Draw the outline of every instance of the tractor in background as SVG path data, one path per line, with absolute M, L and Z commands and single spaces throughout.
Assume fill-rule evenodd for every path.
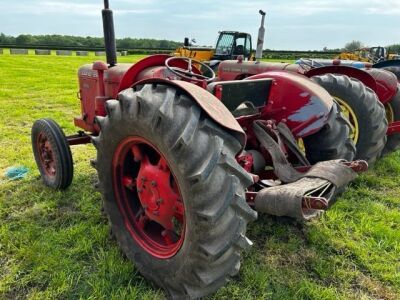
M 253 61 L 257 59 L 261 59 L 262 52 L 262 48 L 259 48 L 258 45 L 263 45 L 263 41 L 258 40 L 256 54 L 252 53 L 252 39 L 249 33 L 234 31 L 220 31 L 216 44 L 214 48 L 198 47 L 194 47 L 189 44 L 189 39 L 185 37 L 184 46 L 177 49 L 175 51 L 172 55 L 178 57 L 186 57 L 203 62 L 210 66 L 215 71 L 217 71 L 219 63 L 226 60 L 235 60 L 239 57 L 246 61 Z M 263 39 L 265 31 L 264 26 L 266 12 L 259 10 L 259 13 L 262 17 L 258 37 Z
M 353 141 L 349 138 L 350 128 L 331 96 L 320 86 L 302 75 L 278 70 L 231 80 L 246 63 L 240 59 L 235 64 L 220 65 L 220 78 L 204 63 L 187 58 L 158 55 L 150 56 L 134 64 L 117 64 L 113 17 L 108 0 L 104 0 L 104 7 L 102 11 L 107 63 L 99 61 L 80 67 L 78 72 L 81 115 L 75 118 L 74 123 L 80 129 L 77 134 L 66 136 L 58 124 L 50 118 L 37 120 L 32 126 L 32 144 L 34 156 L 43 181 L 47 186 L 57 189 L 65 189 L 71 184 L 73 176 L 73 162 L 70 146 L 91 142 L 97 150 L 97 157 L 90 162 L 97 171 L 99 182 L 97 187 L 102 195 L 104 210 L 111 224 L 112 231 L 121 249 L 143 275 L 165 290 L 169 298 L 177 299 L 202 297 L 214 292 L 239 271 L 241 252 L 252 244 L 246 236 L 247 223 L 256 219 L 259 212 L 305 221 L 317 216 L 332 206 L 337 196 L 358 173 L 368 169 L 365 161 L 351 161 L 356 153 Z M 207 75 L 202 74 L 195 65 L 207 69 Z M 258 62 L 251 62 L 253 69 L 258 67 Z M 300 139 L 303 145 L 302 149 L 297 145 Z
M 250 60 L 253 58 L 252 53 L 252 46 L 251 35 L 247 33 L 235 31 L 220 31 L 215 48 L 201 47 L 197 47 L 189 44 L 189 39 L 185 37 L 184 45 L 174 51 L 173 55 L 177 57 L 188 57 L 203 62 L 208 62 L 212 60 L 226 60 L 237 59 L 238 55 L 243 55 L 246 60 Z
M 240 57 L 238 60 L 221 61 L 218 71 L 219 80 L 227 81 L 232 80 L 241 80 L 251 78 L 262 78 L 270 72 L 277 71 L 284 71 L 299 74 L 308 77 L 328 91 L 335 101 L 339 105 L 351 127 L 351 138 L 356 145 L 357 150 L 356 159 L 364 159 L 371 163 L 375 162 L 380 156 L 400 148 L 400 94 L 397 81 L 393 71 L 388 73 L 389 65 L 392 69 L 399 64 L 397 60 L 383 61 L 363 70 L 358 69 L 368 63 L 357 62 L 351 66 L 344 64 L 339 59 L 326 64 L 318 62 L 324 60 L 306 59 L 301 59 L 295 64 L 286 63 L 256 62 L 243 61 Z M 260 57 L 263 47 L 264 31 L 260 28 L 257 48 L 261 52 L 255 56 Z M 262 29 L 264 24 L 262 20 Z
M 331 76 L 347 75 L 351 80 L 362 82 L 369 90 L 374 92 L 385 110 L 385 116 L 388 122 L 387 135 L 387 141 L 382 151 L 382 154 L 387 154 L 400 148 L 400 83 L 399 79 L 400 73 L 400 61 L 393 60 L 389 61 L 383 61 L 377 64 L 366 63 L 355 61 L 346 60 L 308 59 L 300 59 L 296 63 L 299 67 L 292 66 L 286 67 L 310 77 L 319 76 L 326 74 L 335 74 Z M 378 128 L 378 124 L 382 118 L 373 118 L 372 108 L 373 104 L 360 97 L 351 98 L 349 93 L 341 92 L 336 88 L 332 82 L 319 82 L 333 95 L 340 93 L 341 97 L 339 96 L 337 100 L 341 105 L 354 127 L 357 128 L 361 135 L 363 130 L 367 139 L 371 139 L 372 131 L 367 129 L 368 124 L 372 127 Z M 368 114 L 369 120 L 364 116 Z
M 374 64 L 384 61 L 388 60 L 392 60 L 399 59 L 400 57 L 397 53 L 390 53 L 388 49 L 380 46 L 374 47 L 366 47 L 354 50 L 355 51 L 348 51 L 340 53 L 335 59 L 344 60 L 350 60 L 364 62 L 368 62 Z

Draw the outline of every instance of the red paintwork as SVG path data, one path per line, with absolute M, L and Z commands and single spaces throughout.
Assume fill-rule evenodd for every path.
M 400 133 L 400 121 L 394 121 L 396 122 L 389 123 L 388 129 L 387 131 L 387 135 L 391 135 L 396 133 Z
M 105 101 L 109 99 L 116 99 L 119 92 L 131 86 L 138 81 L 151 78 L 179 79 L 176 75 L 169 71 L 164 65 L 166 59 L 171 56 L 166 55 L 154 55 L 145 58 L 135 64 L 119 64 L 111 68 L 105 68 L 104 63 L 96 62 L 93 64 L 88 64 L 81 67 L 78 72 L 80 90 L 79 91 L 82 115 L 74 120 L 75 125 L 89 132 L 98 133 L 99 129 L 94 122 L 95 115 L 105 116 L 106 112 L 104 108 Z M 187 69 L 187 62 L 177 60 L 170 64 L 173 66 Z M 201 74 L 199 70 L 193 65 L 193 72 Z
M 125 221 L 126 228 L 136 242 L 151 255 L 165 260 L 175 255 L 183 244 L 185 233 L 185 211 L 183 201 L 177 181 L 171 170 L 167 161 L 154 145 L 142 137 L 132 136 L 122 141 L 118 146 L 114 155 L 112 169 L 115 197 L 120 211 Z M 178 234 L 176 229 L 177 223 L 182 231 Z
M 253 79 L 270 78 L 274 79 L 267 104 L 263 109 L 261 119 L 273 119 L 279 122 L 283 120 L 297 137 L 304 137 L 313 134 L 324 126 L 333 104 L 332 97 L 322 88 L 309 80 L 304 76 L 285 71 L 290 65 L 286 63 L 241 62 L 233 60 L 221 62 L 218 71 L 218 80 L 223 81 L 242 79 L 250 80 Z M 240 122 L 251 122 L 261 116 L 255 116 L 245 121 L 240 118 L 238 120 L 242 127 L 250 128 Z
M 262 110 L 261 118 L 267 120 L 272 119 L 278 122 L 283 121 L 291 130 L 295 137 L 305 137 L 314 133 L 321 129 L 325 124 L 333 104 L 332 97 L 322 88 L 309 80 L 303 76 L 283 71 L 271 71 L 252 76 L 246 78 L 246 80 L 266 78 L 270 78 L 274 79 L 267 104 Z
M 396 75 L 391 72 L 381 69 L 372 68 L 363 70 L 368 73 L 373 77 L 376 82 L 376 87 L 375 91 L 380 101 L 384 104 L 390 101 L 395 95 L 397 91 L 397 85 L 398 83 Z

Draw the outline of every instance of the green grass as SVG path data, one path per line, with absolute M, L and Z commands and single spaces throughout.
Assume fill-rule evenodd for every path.
M 30 169 L 29 177 L 19 181 L 6 181 L 0 177 L 0 293 L 0 299 L 162 299 L 164 294 L 139 275 L 134 267 L 120 252 L 114 240 L 109 238 L 108 225 L 100 210 L 100 194 L 94 192 L 92 185 L 96 178 L 94 170 L 89 166 L 89 159 L 96 156 L 92 145 L 76 146 L 72 150 L 75 163 L 75 177 L 72 185 L 66 192 L 55 192 L 43 186 L 33 160 L 30 143 L 30 127 L 36 118 L 53 117 L 69 135 L 75 132 L 72 119 L 80 113 L 80 103 L 76 97 L 77 87 L 76 69 L 81 65 L 99 58 L 93 57 L 60 57 L 12 56 L 4 54 L 0 56 L 0 175 L 10 166 L 23 165 Z M 400 299 L 400 153 L 396 152 L 382 160 L 367 173 L 357 179 L 333 208 L 320 219 L 301 226 L 287 219 L 262 216 L 249 226 L 248 235 L 254 242 L 254 247 L 244 254 L 241 271 L 228 285 L 211 297 L 215 299 Z M 139 56 L 120 57 L 120 61 L 137 61 Z

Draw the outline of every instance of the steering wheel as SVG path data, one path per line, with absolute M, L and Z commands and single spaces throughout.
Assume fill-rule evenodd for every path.
M 208 83 L 215 79 L 216 75 L 212 68 L 205 64 L 199 61 L 190 58 L 182 57 L 170 57 L 165 61 L 165 65 L 169 71 L 180 77 L 193 81 L 194 80 L 199 81 L 204 80 Z M 192 63 L 198 64 L 205 68 L 209 71 L 211 75 L 210 76 L 206 76 L 201 74 L 198 74 L 193 72 Z M 183 61 L 187 63 L 188 65 L 187 69 L 184 69 L 179 67 L 171 66 L 172 61 Z

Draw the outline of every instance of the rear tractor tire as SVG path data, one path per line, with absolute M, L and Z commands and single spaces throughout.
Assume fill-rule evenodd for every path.
M 58 124 L 51 119 L 41 119 L 36 121 L 32 127 L 31 136 L 32 145 L 34 156 L 44 184 L 55 189 L 66 189 L 71 184 L 73 176 L 73 162 L 69 144 L 62 130 Z
M 214 292 L 226 283 L 229 277 L 238 273 L 240 265 L 240 252 L 252 244 L 245 234 L 247 223 L 258 216 L 245 202 L 245 190 L 252 182 L 251 176 L 241 168 L 234 158 L 241 147 L 239 140 L 213 121 L 199 108 L 195 102 L 175 87 L 159 84 L 146 84 L 140 89 L 130 88 L 121 92 L 116 100 L 109 100 L 106 104 L 108 116 L 95 119 L 101 128 L 101 134 L 92 140 L 97 150 L 97 159 L 94 164 L 99 176 L 99 187 L 104 199 L 104 210 L 108 217 L 115 237 L 123 252 L 136 266 L 143 276 L 151 280 L 166 291 L 168 298 L 180 299 L 199 298 Z
M 344 115 L 352 126 L 352 132 L 351 136 L 356 146 L 356 159 L 363 159 L 371 163 L 375 162 L 377 158 L 379 158 L 387 140 L 386 134 L 388 123 L 385 115 L 385 111 L 384 107 L 372 90 L 364 85 L 361 81 L 344 75 L 327 74 L 316 76 L 310 78 L 315 82 L 327 90 L 330 94 L 340 106 Z
M 311 164 L 315 164 L 321 161 L 340 159 L 345 159 L 349 161 L 354 159 L 356 151 L 355 145 L 350 136 L 351 128 L 341 112 L 338 105 L 334 102 L 326 124 L 323 128 L 314 134 L 304 138 L 303 139 L 306 157 Z

